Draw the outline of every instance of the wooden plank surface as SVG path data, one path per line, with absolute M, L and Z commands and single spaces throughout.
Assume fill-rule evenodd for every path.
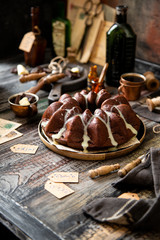
M 85 204 L 98 197 L 113 196 L 117 196 L 122 193 L 113 188 L 111 184 L 119 179 L 117 173 L 113 173 L 94 179 L 88 178 L 88 170 L 102 166 L 107 164 L 118 163 L 123 166 L 144 153 L 151 147 L 160 147 L 160 135 L 153 133 L 152 128 L 156 123 L 143 119 L 147 129 L 146 136 L 140 147 L 126 156 L 102 161 L 84 161 L 73 159 L 58 155 L 47 148 L 40 139 L 38 133 L 38 124 L 44 111 L 48 107 L 47 92 L 43 91 L 38 92 L 40 99 L 38 103 L 38 114 L 30 119 L 16 117 L 10 109 L 6 99 L 11 95 L 28 89 L 36 83 L 32 82 L 24 84 L 20 83 L 17 76 L 10 73 L 11 68 L 16 66 L 17 62 L 12 60 L 12 62 L 0 63 L 0 118 L 2 118 L 22 123 L 22 126 L 18 128 L 19 132 L 23 133 L 23 136 L 1 145 L 0 147 L 0 221 L 7 226 L 13 231 L 22 239 L 30 238 L 34 240 L 55 239 L 115 239 L 159 239 L 160 235 L 155 233 L 134 233 L 124 227 L 111 224 L 99 224 L 84 215 L 81 209 Z M 55 171 L 74 171 L 79 172 L 79 183 L 70 183 L 66 185 L 72 188 L 76 192 L 60 200 L 44 189 L 47 177 Z M 18 143 L 39 145 L 38 151 L 34 155 L 28 154 L 13 153 L 9 148 Z M 138 191 L 139 197 L 152 197 L 155 195 L 150 191 Z

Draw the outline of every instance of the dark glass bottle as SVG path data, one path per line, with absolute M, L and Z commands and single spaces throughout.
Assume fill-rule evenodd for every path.
M 108 31 L 106 36 L 107 40 L 107 44 L 106 61 L 109 65 L 106 76 L 106 79 L 107 85 L 118 87 L 121 74 L 128 72 L 132 72 L 134 69 L 135 56 L 136 44 L 136 35 L 129 24 L 127 22 L 127 11 L 128 7 L 123 5 L 121 6 L 117 6 L 116 9 L 116 20 L 115 22 Z
M 34 41 L 30 52 L 24 52 L 25 63 L 30 66 L 33 67 L 34 67 L 43 63 L 45 55 L 45 51 L 47 43 L 46 39 L 43 37 L 42 37 L 40 28 L 39 27 L 39 18 L 40 8 L 38 7 L 32 7 L 31 10 L 32 28 L 32 32 L 33 32 L 35 36 L 35 40 Z
M 65 18 L 65 6 L 64 2 L 60 1 L 57 1 L 56 3 L 57 11 L 52 21 L 52 44 L 53 56 L 60 56 L 65 57 L 67 54 L 67 48 L 70 47 L 71 37 L 71 24 L 69 20 Z

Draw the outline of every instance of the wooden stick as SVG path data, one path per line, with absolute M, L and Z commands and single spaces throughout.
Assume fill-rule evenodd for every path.
M 39 80 L 38 84 L 36 86 L 32 87 L 28 90 L 26 92 L 32 93 L 35 94 L 41 89 L 42 89 L 44 85 L 44 81 L 43 80 Z
M 105 64 L 101 72 L 98 82 L 99 84 L 103 83 L 105 75 L 109 65 L 110 64 L 106 63 Z
M 56 75 L 51 74 L 46 77 L 41 78 L 36 86 L 31 88 L 27 91 L 26 92 L 34 93 L 34 94 L 38 92 L 45 84 L 50 84 L 50 83 L 58 81 L 60 79 L 65 77 L 65 74 L 64 73 L 60 73 L 58 74 L 54 74 Z
M 156 108 L 154 107 L 160 106 L 160 98 L 158 95 L 158 97 L 151 99 L 148 98 L 146 101 L 146 103 L 148 107 L 149 110 L 152 111 Z
M 95 87 L 94 92 L 98 93 L 99 89 L 99 86 L 103 83 L 105 75 L 109 65 L 110 64 L 106 63 L 105 64 L 101 72 L 97 85 Z
M 143 155 L 139 157 L 135 160 L 128 164 L 123 168 L 118 171 L 118 175 L 121 177 L 123 177 L 130 171 L 138 165 L 140 164 L 145 155 Z
M 65 77 L 66 75 L 63 73 L 60 73 L 56 74 L 51 74 L 46 77 L 45 78 L 44 80 L 45 84 L 49 84 L 57 81 L 60 79 Z
M 88 173 L 91 178 L 95 178 L 96 176 L 105 175 L 111 172 L 112 171 L 116 170 L 120 168 L 120 165 L 119 164 L 115 164 L 113 165 L 108 165 L 100 167 L 96 169 L 91 170 L 90 169 Z
M 22 75 L 21 75 L 19 79 L 21 83 L 23 83 L 34 80 L 37 80 L 45 76 L 46 76 L 46 72 L 43 72 L 39 73 L 33 73 Z

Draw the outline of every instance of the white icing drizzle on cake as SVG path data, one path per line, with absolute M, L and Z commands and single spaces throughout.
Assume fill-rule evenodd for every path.
M 97 117 L 104 123 L 108 131 L 109 137 L 111 141 L 111 143 L 113 146 L 117 146 L 118 144 L 115 140 L 112 133 L 110 125 L 110 121 L 109 116 L 112 114 L 110 112 L 104 111 L 107 117 L 107 122 L 105 122 L 100 116 L 94 115 Z
M 50 120 L 46 121 L 42 121 L 41 124 L 42 127 L 46 127 L 49 121 Z
M 100 90 L 97 94 L 95 102 L 96 102 L 96 106 L 97 104 L 97 103 L 101 95 Z
M 81 121 L 82 121 L 84 127 L 83 140 L 82 144 L 81 144 L 83 148 L 83 151 L 86 152 L 89 144 L 87 143 L 90 141 L 90 137 L 88 135 L 87 129 L 90 122 L 92 121 L 93 117 L 94 116 L 91 117 L 87 123 L 88 124 L 85 124 L 82 118 L 82 114 L 80 117 L 81 117 Z
M 65 123 L 62 128 L 61 128 L 57 134 L 52 134 L 52 140 L 60 139 L 64 131 L 66 130 L 65 125 Z
M 117 146 L 118 144 L 115 140 L 111 131 L 110 123 L 109 118 L 109 117 L 111 113 L 109 112 L 105 112 L 107 116 L 107 122 L 106 122 L 97 114 L 92 115 L 92 116 L 87 123 L 86 125 L 84 122 L 82 116 L 82 114 L 78 114 L 75 116 L 79 116 L 81 120 L 84 127 L 83 139 L 83 143 L 82 141 L 81 146 L 83 147 L 83 151 L 86 152 L 89 144 L 90 138 L 87 131 L 88 126 L 93 119 L 95 117 L 96 117 L 101 121 L 103 122 L 106 127 L 108 131 L 109 137 L 113 146 Z M 65 115 L 64 123 L 63 127 L 60 129 L 58 133 L 54 134 L 52 134 L 52 140 L 60 139 L 61 138 L 63 133 L 66 129 L 66 124 L 73 119 L 74 116 L 73 116 L 66 121 L 67 115 L 67 111 Z
M 67 117 L 71 109 L 65 109 L 66 111 L 64 118 L 64 124 L 57 134 L 52 134 L 52 140 L 60 139 L 65 131 L 66 129 L 66 124 L 70 121 L 76 116 L 79 116 L 81 120 L 84 127 L 83 140 L 81 144 L 82 147 L 84 152 L 87 152 L 87 149 L 89 145 L 90 138 L 87 131 L 88 126 L 93 119 L 93 118 L 97 117 L 106 127 L 108 131 L 108 138 L 110 139 L 112 146 L 115 146 L 115 148 L 118 144 L 115 140 L 112 133 L 110 123 L 110 116 L 112 113 L 113 112 L 105 111 L 103 110 L 106 116 L 106 121 L 97 113 L 93 115 L 92 116 L 86 124 L 85 123 L 83 119 L 83 115 L 81 114 L 77 114 L 75 111 L 75 114 L 71 117 L 68 120 Z M 131 124 L 127 123 L 122 113 L 115 104 L 112 108 L 114 107 L 116 108 L 118 112 L 120 117 L 121 117 L 125 124 L 126 128 L 131 130 L 133 134 L 137 135 L 137 130 L 134 128 L 133 128 Z M 80 93 L 84 96 L 86 103 L 86 110 L 88 106 L 88 102 L 87 100 L 88 94 L 84 94 Z M 41 123 L 43 127 L 46 127 L 49 121 L 45 121 Z M 96 101 L 98 100 L 99 96 L 97 93 L 97 96 Z M 62 107 L 61 105 L 60 109 Z
M 54 134 L 52 134 L 52 139 L 53 141 L 57 139 L 60 139 L 61 138 L 63 133 L 66 129 L 65 124 L 66 126 L 67 122 L 66 119 L 69 112 L 69 109 L 65 109 L 66 111 L 64 119 L 64 124 L 62 128 L 60 129 L 58 133 Z M 61 105 L 60 109 L 62 107 Z
M 133 132 L 132 133 L 136 135 L 137 133 L 137 131 L 131 124 L 127 123 L 122 113 L 117 107 L 118 106 L 114 106 L 117 110 L 118 111 L 120 116 L 123 120 L 127 129 L 129 129 Z
M 86 105 L 86 109 L 88 109 L 88 93 L 84 94 L 86 93 L 82 93 L 80 94 L 84 97 Z

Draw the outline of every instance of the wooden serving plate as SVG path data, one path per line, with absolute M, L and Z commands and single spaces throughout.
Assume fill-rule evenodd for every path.
M 141 124 L 140 129 L 137 135 L 137 139 L 139 140 L 139 143 L 133 145 L 125 148 L 116 150 L 111 152 L 107 152 L 107 148 L 105 152 L 104 148 L 101 152 L 93 153 L 92 151 L 92 153 L 88 151 L 87 153 L 81 152 L 83 151 L 75 152 L 67 150 L 62 150 L 57 148 L 56 145 L 52 145 L 47 139 L 42 132 L 41 123 L 41 121 L 38 126 L 38 130 L 39 136 L 41 140 L 48 148 L 54 152 L 67 157 L 82 160 L 103 160 L 110 159 L 122 156 L 127 154 L 134 150 L 143 142 L 146 132 L 146 128 L 143 122 L 141 120 Z

